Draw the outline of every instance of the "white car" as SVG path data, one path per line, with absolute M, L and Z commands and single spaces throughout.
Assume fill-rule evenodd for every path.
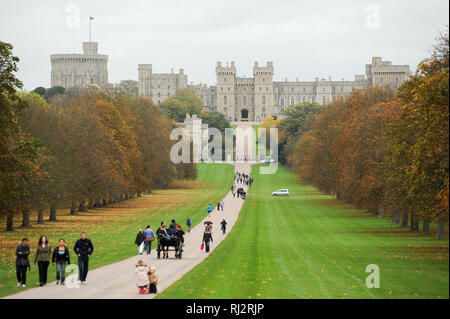
M 272 196 L 289 196 L 290 194 L 289 190 L 287 189 L 279 189 L 279 190 L 272 192 Z

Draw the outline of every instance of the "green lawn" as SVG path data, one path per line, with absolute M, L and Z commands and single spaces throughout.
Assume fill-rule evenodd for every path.
M 28 237 L 31 241 L 31 262 L 33 261 L 37 240 L 41 234 L 46 234 L 49 238 L 49 242 L 54 246 L 61 237 L 65 238 L 71 253 L 72 261 L 76 262 L 72 248 L 82 229 L 86 230 L 95 247 L 94 253 L 90 261 L 90 269 L 116 262 L 135 255 L 137 251 L 134 241 L 137 231 L 149 224 L 155 229 L 163 219 L 167 224 L 173 217 L 184 227 L 187 216 L 191 217 L 193 224 L 197 224 L 204 218 L 207 204 L 222 198 L 227 194 L 233 181 L 234 165 L 216 164 L 197 164 L 198 172 L 197 181 L 181 183 L 178 188 L 163 190 L 159 190 L 155 193 L 114 205 L 71 216 L 66 212 L 58 212 L 58 222 L 48 222 L 44 225 L 34 225 L 29 229 L 24 229 L 17 226 L 15 232 L 4 232 L 4 220 L 1 221 L 0 242 L 0 297 L 23 290 L 23 288 L 16 288 L 15 263 L 15 247 L 22 237 Z M 38 268 L 33 266 L 27 277 L 27 288 L 38 286 Z M 49 266 L 49 277 L 53 282 L 55 275 L 55 267 Z
M 281 167 L 275 175 L 258 175 L 258 166 L 253 166 L 254 184 L 251 188 L 238 221 L 226 240 L 203 262 L 162 293 L 158 298 L 445 298 L 449 298 L 449 239 L 439 241 L 430 236 L 410 233 L 407 228 L 392 225 L 388 220 L 376 217 L 321 193 L 311 186 L 298 184 L 293 173 Z M 380 288 L 366 289 L 366 266 L 370 264 L 377 264 L 380 270 Z M 271 196 L 271 191 L 288 187 L 292 196 L 285 198 Z

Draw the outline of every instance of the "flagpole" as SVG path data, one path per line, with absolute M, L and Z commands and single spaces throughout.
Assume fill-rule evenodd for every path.
M 90 16 L 89 18 L 89 42 L 91 42 L 91 20 L 92 20 Z

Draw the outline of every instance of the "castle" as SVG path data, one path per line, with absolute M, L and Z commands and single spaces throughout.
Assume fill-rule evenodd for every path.
M 151 97 L 156 104 L 160 105 L 164 100 L 175 92 L 176 88 L 183 87 L 192 88 L 202 100 L 204 109 L 222 113 L 230 121 L 250 121 L 259 122 L 270 116 L 279 116 L 288 106 L 304 102 L 315 102 L 322 105 L 332 102 L 339 96 L 346 96 L 355 89 L 361 89 L 373 85 L 386 85 L 396 89 L 411 76 L 411 72 L 408 65 L 394 65 L 389 61 L 383 61 L 381 57 L 372 57 L 372 63 L 366 65 L 366 75 L 355 75 L 353 81 L 335 81 L 316 78 L 314 81 L 286 81 L 279 82 L 273 81 L 274 73 L 274 67 L 272 62 L 267 62 L 265 66 L 259 66 L 258 61 L 254 63 L 252 78 L 238 77 L 234 61 L 225 66 L 218 61 L 215 69 L 217 81 L 215 86 L 209 86 L 205 84 L 186 84 L 187 77 L 180 68 L 180 74 L 163 74 L 151 75 L 151 65 L 138 65 L 138 79 L 139 94 Z
M 135 84 L 139 95 L 152 99 L 154 103 L 160 106 L 164 100 L 173 95 L 180 88 L 192 88 L 203 101 L 203 109 L 220 112 L 230 121 L 246 121 L 259 122 L 270 116 L 279 117 L 288 106 L 304 102 L 315 102 L 323 105 L 331 102 L 339 96 L 346 96 L 355 89 L 359 89 L 374 85 L 386 85 L 396 89 L 412 75 L 408 65 L 394 65 L 389 61 L 383 61 L 381 57 L 372 57 L 372 64 L 366 64 L 365 75 L 355 75 L 352 81 L 338 81 L 315 78 L 314 81 L 283 81 L 274 81 L 274 67 L 272 62 L 267 62 L 265 66 L 261 66 L 255 61 L 253 68 L 253 78 L 238 77 L 235 62 L 225 65 L 218 61 L 215 69 L 217 82 L 215 86 L 209 86 L 205 84 L 188 84 L 188 78 L 183 69 L 179 69 L 179 73 L 153 73 L 152 64 L 138 64 L 138 80 Z M 108 56 L 97 53 L 98 42 L 83 42 L 83 54 L 57 54 L 51 55 L 51 86 L 57 86 L 68 87 L 109 86 L 107 66 Z
M 54 54 L 50 56 L 52 69 L 51 74 L 51 87 L 60 86 L 65 88 L 74 87 L 84 88 L 90 86 L 108 86 L 108 73 L 107 68 L 108 56 L 99 54 L 97 53 L 98 49 L 98 42 L 83 42 L 83 54 Z

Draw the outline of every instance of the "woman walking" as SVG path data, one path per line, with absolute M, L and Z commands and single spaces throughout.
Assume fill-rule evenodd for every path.
M 203 242 L 205 245 L 205 249 L 206 253 L 208 253 L 210 249 L 210 242 L 213 242 L 212 233 L 210 225 L 209 224 L 205 226 L 205 230 L 204 232 L 202 244 Z
M 39 240 L 39 241 L 34 261 L 34 265 L 38 264 L 39 274 L 39 278 L 40 286 L 46 285 L 47 281 L 48 268 L 52 252 L 46 236 L 41 236 Z
M 142 255 L 144 247 L 144 246 L 146 239 L 145 235 L 142 229 L 139 229 L 139 231 L 136 237 L 135 242 L 135 243 L 138 247 L 138 254 L 141 255 Z
M 69 248 L 65 245 L 65 240 L 60 238 L 59 242 L 59 246 L 54 249 L 52 259 L 52 263 L 54 267 L 56 261 L 56 277 L 57 281 L 56 284 L 59 285 L 59 284 L 64 285 L 65 283 L 65 271 L 66 263 L 70 264 Z
M 30 268 L 30 263 L 28 257 L 30 253 L 30 248 L 28 244 L 28 240 L 27 238 L 23 238 L 21 244 L 17 246 L 16 251 L 16 273 L 18 282 L 17 287 L 26 287 L 26 277 L 27 269 Z

